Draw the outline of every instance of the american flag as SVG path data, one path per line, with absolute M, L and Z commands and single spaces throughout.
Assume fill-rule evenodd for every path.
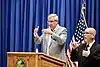
M 82 5 L 80 17 L 79 21 L 77 25 L 76 30 L 69 45 L 69 49 L 68 47 L 66 55 L 68 61 L 69 67 L 78 67 L 78 62 L 73 62 L 70 60 L 70 56 L 72 49 L 73 43 L 75 47 L 76 44 L 74 43 L 79 42 L 77 43 L 82 43 L 83 42 L 83 38 L 84 32 L 87 27 L 87 26 L 84 14 L 85 12 L 85 3 L 82 4 Z

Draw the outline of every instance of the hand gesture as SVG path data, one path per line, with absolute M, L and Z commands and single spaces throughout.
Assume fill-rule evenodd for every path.
M 34 33 L 37 33 L 38 32 L 39 26 L 38 27 L 34 29 Z
M 83 56 L 88 57 L 90 54 L 90 50 L 87 51 L 83 50 L 82 55 Z
M 43 29 L 44 34 L 47 34 L 52 35 L 53 32 L 52 32 L 50 28 L 46 28 L 48 29 Z
M 34 29 L 34 37 L 36 37 L 38 32 L 39 26 L 38 27 Z
M 75 49 L 79 47 L 80 43 L 76 42 L 75 42 L 73 43 L 72 44 L 72 48 Z

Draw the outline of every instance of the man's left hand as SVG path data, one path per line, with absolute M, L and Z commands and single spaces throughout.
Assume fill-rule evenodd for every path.
M 82 55 L 83 56 L 88 57 L 90 54 L 90 50 L 86 51 L 87 50 L 83 50 Z
M 43 30 L 45 34 L 47 34 L 52 35 L 53 33 L 49 28 L 47 29 L 45 29 Z

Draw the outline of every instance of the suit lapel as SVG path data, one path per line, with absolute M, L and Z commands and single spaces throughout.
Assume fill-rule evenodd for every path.
M 58 35 L 59 33 L 60 26 L 58 27 L 57 27 L 55 31 L 53 32 Z M 53 40 L 51 37 L 51 42 L 49 46 L 49 49 L 52 44 Z
M 60 27 L 58 27 L 54 32 L 54 33 L 58 33 Z
M 96 43 L 94 43 L 90 49 L 91 55 L 95 50 Z

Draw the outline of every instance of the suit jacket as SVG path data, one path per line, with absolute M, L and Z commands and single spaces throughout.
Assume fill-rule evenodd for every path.
M 49 47 L 49 55 L 56 57 L 62 60 L 66 60 L 65 49 L 66 40 L 67 36 L 67 32 L 66 28 L 62 27 L 58 25 L 57 26 L 54 32 L 51 37 L 51 43 Z M 43 34 L 39 37 L 40 36 L 34 37 L 34 42 L 39 44 L 43 44 L 43 52 L 46 53 L 47 53 L 47 51 L 48 39 L 46 35 L 48 34 Z
M 94 43 L 90 49 L 90 55 L 87 57 L 82 56 L 82 52 L 85 48 L 85 46 L 86 45 L 82 44 L 75 50 L 72 50 L 71 56 L 71 60 L 74 61 L 78 61 L 78 67 L 100 67 L 100 45 L 95 43 Z

